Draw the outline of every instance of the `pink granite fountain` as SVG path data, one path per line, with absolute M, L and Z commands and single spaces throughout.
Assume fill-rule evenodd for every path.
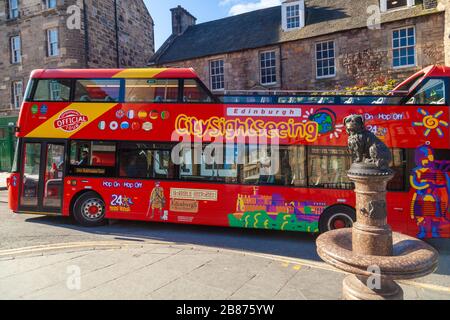
M 390 151 L 383 142 L 365 128 L 363 116 L 353 115 L 345 118 L 345 125 L 349 134 L 349 147 L 354 160 L 348 175 L 355 185 L 356 199 L 357 221 L 351 229 L 342 229 L 328 232 L 320 236 L 317 240 L 317 250 L 320 257 L 329 264 L 351 274 L 343 282 L 343 298 L 347 300 L 400 300 L 404 298 L 402 288 L 394 281 L 419 278 L 434 272 L 438 265 L 438 252 L 427 244 L 415 238 L 393 232 L 387 221 L 386 196 L 387 184 L 393 177 L 393 173 L 389 166 L 391 159 Z

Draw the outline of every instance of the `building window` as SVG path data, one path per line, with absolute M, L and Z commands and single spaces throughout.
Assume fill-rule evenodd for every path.
M 9 19 L 15 19 L 19 17 L 19 7 L 18 0 L 10 0 L 8 1 L 9 15 Z
M 316 74 L 317 78 L 324 78 L 333 77 L 336 75 L 335 56 L 335 41 L 325 41 L 327 42 L 316 43 Z
M 384 12 L 388 11 L 389 10 L 393 10 L 411 7 L 415 5 L 415 0 L 381 0 L 381 11 Z
M 57 0 L 47 0 L 46 3 L 46 5 L 48 9 L 55 8 L 56 8 L 57 4 Z
M 22 103 L 23 95 L 23 82 L 21 81 L 16 81 L 12 82 L 12 99 L 13 107 L 16 109 L 20 109 Z
M 20 36 L 15 36 L 10 38 L 11 56 L 11 62 L 12 64 L 16 64 L 21 63 L 21 40 Z
M 223 90 L 225 89 L 224 78 L 224 62 L 225 61 L 221 60 L 210 61 L 210 72 L 211 86 L 212 90 Z
M 276 71 L 276 55 L 275 51 L 270 51 L 268 52 L 264 52 L 260 53 L 260 60 L 261 80 L 261 84 L 266 85 L 276 84 L 277 80 Z
M 400 29 L 393 31 L 393 67 L 395 68 L 415 66 L 416 64 L 416 44 L 415 31 L 414 27 L 410 27 L 406 28 Z
M 282 4 L 282 26 L 284 31 L 288 31 L 301 28 L 305 25 L 305 5 L 304 0 L 298 0 L 300 1 L 288 2 Z
M 300 26 L 300 5 L 298 4 L 294 4 L 296 5 L 291 5 L 286 7 L 286 15 L 287 29 L 292 29 L 299 28 Z
M 51 29 L 47 30 L 47 34 L 48 56 L 51 57 L 58 56 L 59 54 L 58 32 L 58 31 L 57 27 L 53 29 Z

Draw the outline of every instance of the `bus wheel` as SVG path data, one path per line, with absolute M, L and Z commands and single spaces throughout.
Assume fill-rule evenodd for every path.
M 320 233 L 324 233 L 333 230 L 345 228 L 351 228 L 356 220 L 356 211 L 352 208 L 347 206 L 339 205 L 325 210 L 320 219 L 319 226 Z
M 87 192 L 79 197 L 74 203 L 73 212 L 75 218 L 77 222 L 83 226 L 88 227 L 94 227 L 103 225 L 105 222 L 105 204 L 98 194 L 91 192 Z

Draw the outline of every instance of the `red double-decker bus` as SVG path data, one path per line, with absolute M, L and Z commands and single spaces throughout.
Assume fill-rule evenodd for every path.
M 450 236 L 450 217 L 448 200 L 450 189 L 450 141 L 449 137 L 450 67 L 431 66 L 412 76 L 390 93 L 383 95 L 325 95 L 288 92 L 239 94 L 217 97 L 210 93 L 192 69 L 62 70 L 37 70 L 32 73 L 21 112 L 17 130 L 18 142 L 13 173 L 8 180 L 10 208 L 15 212 L 73 216 L 83 226 L 99 226 L 107 219 L 118 219 L 308 232 L 314 233 L 351 226 L 355 219 L 355 198 L 352 185 L 346 174 L 351 162 L 343 119 L 350 114 L 363 114 L 367 127 L 391 148 L 393 157 L 391 165 L 395 173 L 387 194 L 389 222 L 395 230 L 422 238 Z M 267 170 L 268 163 L 277 162 L 276 170 Z M 215 160 L 208 162 L 207 153 Z

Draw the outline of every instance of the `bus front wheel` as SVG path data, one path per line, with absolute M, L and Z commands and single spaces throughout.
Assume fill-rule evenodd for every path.
M 342 205 L 338 205 L 325 210 L 320 219 L 319 226 L 320 233 L 324 233 L 333 230 L 345 228 L 351 228 L 356 220 L 356 212 L 353 208 L 346 206 Z
M 88 192 L 81 195 L 75 202 L 73 208 L 73 212 L 75 220 L 81 225 L 85 227 L 95 227 L 100 226 L 105 224 L 105 204 L 99 195 L 94 192 Z

